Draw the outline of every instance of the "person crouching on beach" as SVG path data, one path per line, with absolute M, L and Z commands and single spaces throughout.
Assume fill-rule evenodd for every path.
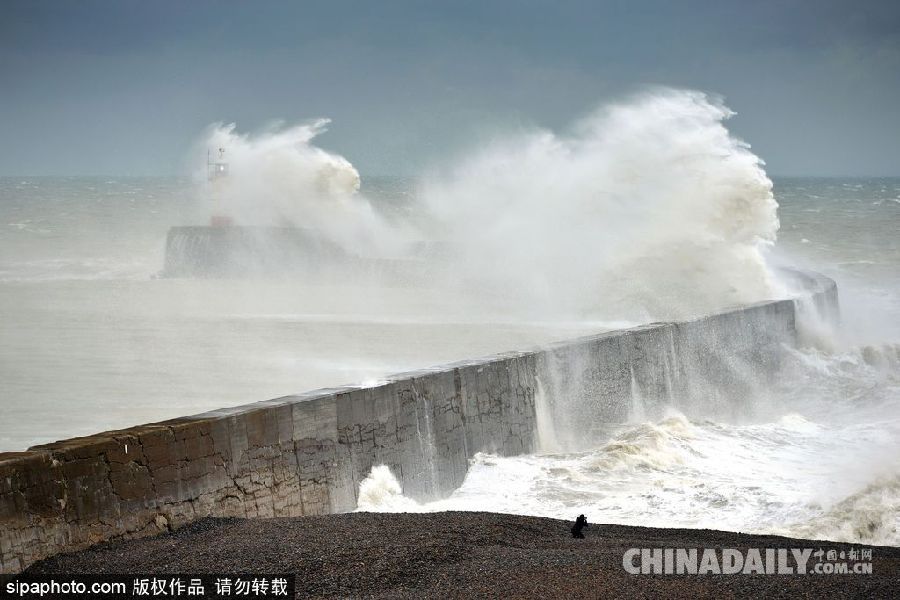
M 571 529 L 572 537 L 579 539 L 584 539 L 584 535 L 581 530 L 588 525 L 586 518 L 583 514 L 579 515 Z

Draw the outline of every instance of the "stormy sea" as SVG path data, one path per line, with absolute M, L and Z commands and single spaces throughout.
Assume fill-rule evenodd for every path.
M 566 518 L 585 512 L 595 521 L 664 527 L 710 528 L 900 546 L 900 178 L 810 178 L 770 176 L 747 145 L 728 134 L 729 109 L 697 93 L 673 92 L 602 108 L 563 134 L 531 130 L 477 149 L 451 166 L 424 177 L 361 177 L 346 158 L 319 149 L 313 140 L 328 124 L 317 122 L 251 136 L 221 124 L 210 126 L 199 145 L 226 149 L 232 184 L 212 208 L 203 164 L 194 177 L 3 177 L 0 189 L 0 451 L 19 451 L 33 445 L 341 384 L 373 382 L 395 373 L 653 321 L 687 318 L 729 306 L 778 297 L 782 292 L 774 267 L 788 265 L 822 272 L 839 283 L 841 326 L 810 325 L 798 348 L 789 349 L 778 382 L 758 392 L 752 409 L 727 419 L 671 408 L 654 415 L 641 410 L 639 397 L 622 398 L 632 406 L 627 423 L 599 424 L 591 439 L 544 445 L 539 453 L 514 457 L 476 454 L 463 485 L 450 496 L 429 502 L 407 498 L 387 467 L 376 467 L 360 489 L 360 511 L 478 510 Z M 275 224 L 323 230 L 335 243 L 358 255 L 401 256 L 424 241 L 453 257 L 409 280 L 276 276 L 173 278 L 162 273 L 166 235 L 172 225 L 206 224 L 214 211 L 225 211 L 239 224 Z

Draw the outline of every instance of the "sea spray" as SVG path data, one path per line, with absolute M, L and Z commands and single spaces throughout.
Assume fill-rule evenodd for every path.
M 900 475 L 895 474 L 891 476 L 881 476 L 861 490 L 836 503 L 821 514 L 808 521 L 797 523 L 776 532 L 792 536 L 848 542 L 883 545 L 900 545 Z
M 636 379 L 633 365 L 629 365 L 630 381 L 630 405 L 628 421 L 632 423 L 643 423 L 647 418 L 646 409 L 639 385 Z
M 776 285 L 766 265 L 764 251 L 775 239 L 778 222 L 771 182 L 748 145 L 730 135 L 722 122 L 734 114 L 719 101 L 697 91 L 661 90 L 597 110 L 566 135 L 545 131 L 526 132 L 472 152 L 453 168 L 442 171 L 424 183 L 422 196 L 441 238 L 451 244 L 457 257 L 454 275 L 476 294 L 502 290 L 511 308 L 544 315 L 570 314 L 642 321 L 698 314 L 728 305 L 757 301 L 774 295 Z
M 434 430 L 432 423 L 432 408 L 429 396 L 425 394 L 420 394 L 414 381 L 412 385 L 415 404 L 416 422 L 416 433 L 422 459 L 422 476 L 427 480 L 429 493 L 432 498 L 436 498 L 439 483 L 436 465 Z
M 369 475 L 360 483 L 357 510 L 369 512 L 419 512 L 418 504 L 410 498 L 403 496 L 402 487 L 387 465 L 376 465 L 371 470 Z
M 561 446 L 557 438 L 552 406 L 551 406 L 549 397 L 539 376 L 535 378 L 535 389 L 534 394 L 535 400 L 535 419 L 538 449 L 540 452 L 554 452 L 560 450 Z
M 448 499 L 420 505 L 419 510 L 486 510 L 564 518 L 583 512 L 600 521 L 670 527 L 698 527 L 874 544 L 900 545 L 900 494 L 898 490 L 900 423 L 897 419 L 900 345 L 864 346 L 836 354 L 811 349 L 788 351 L 783 379 L 767 391 L 773 398 L 765 415 L 744 423 L 706 418 L 691 418 L 668 406 L 661 419 L 620 424 L 610 431 L 608 440 L 576 452 L 508 457 L 481 455 L 472 460 L 465 481 Z
M 575 306 L 603 328 L 604 315 L 629 315 L 629 323 L 712 306 L 773 285 L 754 276 L 774 230 L 764 185 L 721 186 L 729 198 L 747 197 L 745 209 L 762 219 L 747 219 L 739 204 L 716 220 L 678 195 L 660 194 L 667 173 L 675 190 L 717 181 L 723 174 L 704 171 L 708 166 L 753 181 L 762 171 L 743 146 L 736 151 L 748 168 L 738 169 L 734 158 L 705 151 L 666 162 L 657 174 L 654 143 L 647 155 L 599 163 L 594 176 L 622 197 L 631 185 L 635 203 L 597 201 L 599 215 L 571 208 L 554 180 L 542 188 L 548 208 L 558 204 L 574 218 L 528 218 L 519 191 L 538 176 L 522 167 L 516 174 L 525 181 L 509 192 L 458 198 L 472 232 L 443 217 L 441 198 L 430 194 L 456 184 L 464 162 L 426 183 L 417 221 L 425 224 L 420 236 L 446 242 L 450 271 L 434 275 L 432 286 L 454 284 L 459 271 L 466 302 L 442 289 L 431 296 L 404 289 L 402 301 L 365 287 L 356 292 L 240 281 L 150 281 L 158 265 L 158 247 L 169 225 L 194 222 L 170 183 L 39 181 L 4 205 L 4 275 L 19 282 L 7 288 L 4 380 L 15 427 L 0 434 L 4 449 L 17 450 L 33 443 L 294 392 L 328 375 L 337 383 L 447 359 L 436 348 L 486 352 L 524 346 L 532 341 L 502 335 L 530 310 L 546 323 Z M 897 334 L 897 203 L 881 200 L 900 193 L 898 181 L 865 180 L 866 192 L 848 196 L 861 182 L 781 180 L 777 186 L 779 202 L 791 193 L 810 198 L 797 201 L 785 235 L 810 238 L 801 251 L 823 253 L 820 267 L 840 280 L 842 305 L 848 304 L 848 276 L 858 275 L 864 299 L 851 314 L 867 317 L 853 331 L 873 335 L 850 350 L 832 343 L 789 352 L 784 384 L 765 391 L 772 409 L 752 423 L 689 414 L 695 437 L 687 439 L 651 415 L 651 423 L 669 434 L 661 437 L 642 423 L 624 423 L 608 439 L 633 441 L 630 454 L 602 440 L 579 453 L 514 457 L 475 454 L 465 485 L 446 500 L 417 508 L 384 479 L 378 497 L 415 510 L 461 508 L 514 511 L 568 518 L 582 511 L 612 522 L 725 528 L 897 544 L 897 439 L 898 346 L 887 344 Z M 352 250 L 356 225 L 379 243 L 393 240 L 397 229 L 378 239 L 380 223 L 367 230 L 365 214 L 379 207 L 347 183 L 345 164 L 324 164 L 312 137 L 284 150 L 292 159 L 269 162 L 265 143 L 249 164 L 281 169 L 262 178 L 227 147 L 235 183 L 251 173 L 263 193 L 240 198 L 248 224 L 283 223 L 309 228 L 325 220 Z M 595 120 L 610 120 L 621 107 L 648 128 L 666 121 L 651 114 L 656 103 L 644 96 L 626 105 L 599 110 Z M 730 216 L 760 235 L 757 244 L 725 227 L 701 254 L 694 229 L 716 231 Z M 502 246 L 511 240 L 517 250 L 576 258 L 567 263 L 536 260 L 532 272 Z M 734 267 L 717 281 L 718 250 L 731 239 L 751 257 L 746 271 L 726 247 L 723 260 Z M 579 157 L 590 128 L 546 136 Z M 669 249 L 623 217 L 650 216 L 655 206 L 673 217 L 638 223 L 675 244 Z M 673 388 L 697 390 L 697 382 L 672 359 Z M 668 264 L 685 278 L 671 291 L 653 277 Z M 574 250 L 593 247 L 579 239 L 582 228 L 603 254 L 569 252 L 557 238 L 570 234 Z M 484 241 L 467 248 L 468 240 L 487 234 L 497 234 L 498 252 L 479 257 Z M 596 293 L 585 293 L 580 280 L 567 287 L 578 269 L 583 280 L 613 282 Z M 305 177 L 284 185 L 303 169 L 314 169 L 334 186 Z M 607 144 L 611 151 L 631 149 L 638 138 Z M 721 132 L 714 118 L 697 119 L 700 129 Z M 504 220 L 524 219 L 528 227 L 520 234 Z M 627 269 L 608 259 L 621 246 Z M 714 205 L 732 206 L 711 192 L 701 196 Z M 473 161 L 493 150 L 480 147 L 467 156 Z M 850 221 L 866 236 L 845 235 Z M 523 136 L 503 142 L 515 153 Z M 59 378 L 40 378 L 51 363 Z M 659 149 L 672 136 L 653 134 Z M 565 180 L 570 171 L 542 170 Z M 671 297 L 685 301 L 654 310 Z M 684 126 L 683 149 L 694 134 Z M 478 319 L 478 331 L 459 326 Z M 361 504 L 378 504 L 367 491 Z M 157 402 L 176 393 L 179 403 Z M 558 396 L 553 408 L 563 408 L 565 397 Z M 672 358 L 684 350 L 670 345 Z M 393 329 L 374 329 L 370 320 Z M 549 310 L 537 314 L 545 298 Z M 873 299 L 885 309 L 873 312 Z
M 436 288 L 434 314 L 494 322 L 555 321 L 636 323 L 683 318 L 785 294 L 785 283 L 773 274 L 768 250 L 778 231 L 777 205 L 761 161 L 723 126 L 732 113 L 720 101 L 694 91 L 660 90 L 599 109 L 567 132 L 529 131 L 477 148 L 422 182 L 407 225 L 381 218 L 378 207 L 358 191 L 360 178 L 348 160 L 313 146 L 325 122 L 243 137 L 225 126 L 204 143 L 224 146 L 233 163 L 231 201 L 238 223 L 284 224 L 318 229 L 350 252 L 370 258 L 401 252 L 411 238 L 433 241 L 442 258 L 429 265 L 427 287 Z M 402 495 L 401 485 L 386 466 L 375 467 L 360 487 L 359 510 L 437 510 L 454 508 L 504 510 L 568 518 L 573 509 L 590 510 L 612 520 L 675 526 L 702 526 L 837 537 L 897 544 L 895 480 L 890 469 L 874 483 L 861 480 L 830 499 L 803 490 L 827 488 L 820 464 L 834 468 L 841 459 L 830 440 L 837 438 L 859 458 L 869 443 L 889 454 L 896 445 L 889 440 L 842 437 L 842 428 L 777 418 L 786 402 L 817 388 L 809 382 L 823 381 L 854 391 L 861 381 L 890 386 L 898 368 L 889 351 L 862 350 L 859 356 L 840 358 L 833 331 L 820 327 L 816 306 L 800 307 L 800 342 L 810 349 L 793 352 L 824 368 L 791 380 L 792 390 L 755 389 L 756 377 L 737 356 L 717 356 L 715 363 L 751 393 L 746 399 L 722 398 L 721 404 L 755 406 L 747 415 L 730 415 L 727 423 L 692 409 L 692 396 L 704 396 L 703 407 L 723 393 L 686 364 L 672 338 L 658 357 L 659 381 L 630 372 L 622 397 L 630 409 L 626 423 L 587 444 L 572 438 L 569 423 L 587 414 L 575 409 L 597 391 L 596 382 L 567 381 L 561 390 L 551 371 L 536 386 L 539 449 L 558 454 L 507 458 L 477 454 L 463 487 L 444 500 L 420 505 Z M 424 467 L 421 476 L 436 484 L 426 402 L 417 429 Z M 658 403 L 679 404 L 688 416 L 657 419 Z M 832 415 L 842 399 L 859 393 L 823 390 Z M 363 293 L 369 302 L 377 299 L 380 291 L 372 287 Z M 870 436 L 866 427 L 857 427 L 855 436 Z M 759 424 L 739 425 L 750 416 Z
M 228 163 L 228 173 L 223 183 L 203 190 L 204 200 L 211 201 L 210 208 L 227 216 L 239 225 L 287 226 L 313 230 L 355 254 L 370 254 L 395 250 L 400 230 L 397 226 L 389 227 L 372 207 L 368 199 L 359 193 L 360 175 L 345 157 L 318 148 L 313 139 L 326 131 L 329 119 L 319 119 L 308 123 L 286 127 L 275 125 L 254 135 L 238 133 L 235 124 L 216 123 L 209 126 L 196 145 L 194 154 L 205 158 L 209 150 L 218 161 L 221 148 L 221 160 Z M 197 169 L 198 179 L 206 179 L 206 165 Z
M 315 146 L 315 138 L 327 128 L 327 120 L 269 130 L 253 135 L 237 133 L 235 125 L 213 124 L 198 144 L 203 150 L 224 148 L 230 170 L 219 200 L 238 225 L 284 225 L 314 230 L 355 255 L 366 258 L 403 257 L 429 262 L 417 286 L 458 290 L 452 311 L 468 315 L 501 314 L 514 319 L 626 321 L 636 323 L 698 315 L 727 306 L 773 297 L 780 291 L 764 257 L 778 230 L 777 206 L 761 160 L 723 124 L 733 113 L 719 100 L 695 91 L 662 89 L 600 108 L 566 132 L 526 131 L 470 150 L 453 163 L 422 179 L 406 218 L 386 219 L 382 208 L 360 193 L 360 175 L 346 158 Z M 372 285 L 368 294 L 378 296 L 378 285 Z

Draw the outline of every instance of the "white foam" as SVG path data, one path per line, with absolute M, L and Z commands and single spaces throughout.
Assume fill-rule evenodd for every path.
M 471 152 L 456 166 L 430 178 L 422 193 L 441 238 L 449 241 L 460 258 L 455 275 L 475 289 L 504 289 L 512 309 L 520 308 L 543 314 L 569 310 L 582 314 L 642 321 L 702 313 L 711 309 L 770 297 L 776 289 L 764 260 L 764 248 L 775 239 L 778 223 L 771 183 L 749 146 L 729 134 L 722 122 L 734 114 L 719 101 L 697 91 L 661 90 L 599 109 L 565 135 L 547 131 L 526 132 Z
M 367 512 L 417 512 L 421 510 L 418 503 L 402 495 L 402 487 L 394 475 L 386 465 L 378 465 L 373 467 L 370 473 L 360 484 L 357 510 Z
M 557 452 L 508 457 L 479 453 L 472 459 L 464 483 L 446 499 L 418 504 L 392 496 L 378 503 L 379 507 L 400 506 L 402 510 L 428 511 L 455 510 L 481 510 L 571 519 L 583 512 L 591 521 L 667 527 L 696 527 L 887 545 L 900 545 L 900 424 L 896 392 L 900 377 L 896 369 L 885 365 L 883 355 L 893 358 L 891 346 L 870 363 L 861 358 L 872 351 L 863 348 L 832 356 L 815 350 L 797 354 L 808 359 L 787 365 L 786 376 L 806 387 L 768 391 L 778 396 L 769 415 L 755 422 L 722 422 L 689 418 L 671 408 L 659 421 L 628 423 L 611 432 L 608 439 L 582 452 Z M 862 385 L 869 386 L 867 398 L 853 398 L 847 390 Z
M 367 199 L 359 194 L 360 175 L 346 158 L 319 148 L 312 141 L 327 129 L 329 119 L 319 119 L 308 123 L 288 127 L 274 126 L 255 135 L 238 133 L 235 124 L 216 123 L 210 126 L 197 144 L 193 155 L 206 157 L 206 150 L 210 150 L 213 160 L 219 160 L 218 149 L 226 151 L 221 159 L 228 164 L 228 176 L 203 187 L 204 200 L 210 200 L 209 211 L 232 218 L 239 225 L 291 226 L 317 230 L 354 253 L 370 253 L 393 247 L 399 234 L 397 228 L 389 228 L 373 210 Z M 197 180 L 206 180 L 206 163 L 196 166 Z

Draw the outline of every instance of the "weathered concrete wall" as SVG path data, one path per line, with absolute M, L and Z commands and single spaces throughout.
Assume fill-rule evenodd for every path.
M 666 407 L 673 406 L 688 416 L 725 417 L 739 412 L 745 413 L 758 388 L 765 385 L 777 373 L 786 345 L 795 342 L 795 304 L 791 301 L 764 303 L 680 323 L 658 323 L 623 331 L 615 331 L 558 345 L 537 354 L 537 372 L 542 384 L 543 400 L 548 403 L 557 438 L 570 448 L 583 444 L 591 445 L 596 438 L 592 429 L 626 420 L 630 417 L 659 418 Z
M 388 464 L 412 498 L 425 499 L 446 495 L 463 481 L 470 457 L 480 450 L 511 456 L 536 449 L 536 391 L 541 388 L 559 414 L 566 401 L 579 401 L 572 431 L 589 430 L 592 423 L 621 421 L 633 406 L 636 385 L 647 408 L 664 401 L 678 402 L 691 372 L 702 372 L 713 404 L 742 387 L 744 366 L 764 372 L 776 369 L 782 344 L 794 342 L 796 303 L 776 300 L 683 323 L 663 323 L 587 337 L 536 350 L 506 354 L 393 377 L 375 387 L 327 389 L 194 416 L 35 447 L 26 452 L 0 454 L 0 572 L 16 572 L 39 559 L 64 550 L 73 550 L 115 537 L 151 535 L 208 516 L 293 516 L 348 511 L 355 508 L 359 484 L 375 464 Z M 812 295 L 826 305 L 837 297 L 833 287 L 817 286 Z M 733 364 L 720 364 L 728 356 Z

